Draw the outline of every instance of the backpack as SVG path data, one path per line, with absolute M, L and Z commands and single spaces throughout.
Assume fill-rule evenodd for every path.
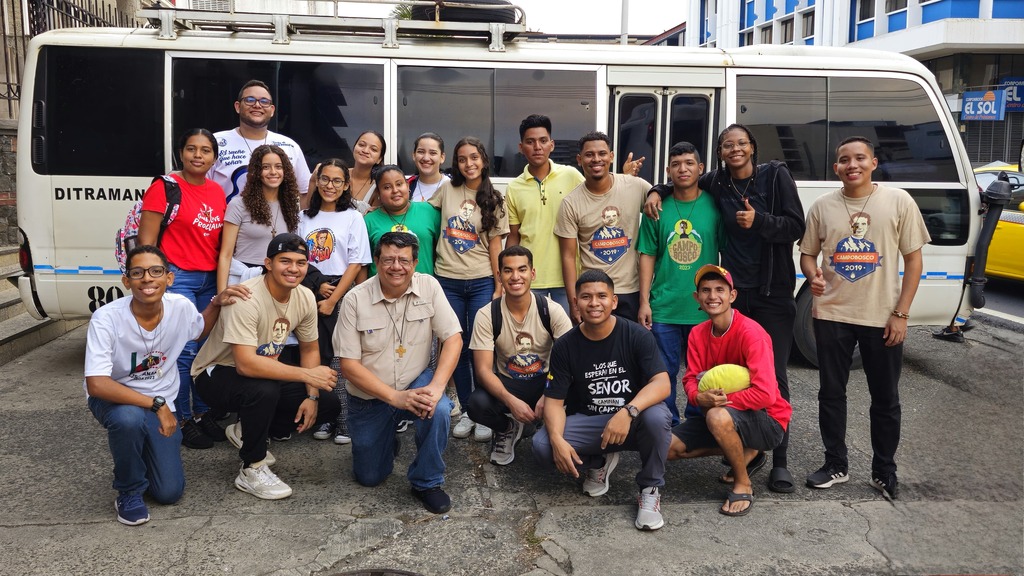
M 496 344 L 502 328 L 503 320 L 500 307 L 503 296 L 492 300 L 490 310 L 492 323 L 493 343 Z M 551 325 L 551 318 L 548 303 L 548 299 L 545 295 L 544 297 L 536 297 L 536 301 L 539 315 L 542 323 L 544 327 L 554 340 L 555 337 Z M 495 367 L 497 369 L 497 354 L 494 355 Z
M 128 212 L 124 226 L 115 233 L 115 255 L 122 273 L 126 271 L 126 259 L 128 252 L 138 246 L 139 225 L 142 211 L 143 200 L 139 200 Z M 153 178 L 152 183 L 163 180 L 167 205 L 163 217 L 156 243 L 157 247 L 166 228 L 175 219 L 181 200 L 181 190 L 177 181 L 172 177 L 166 175 Z

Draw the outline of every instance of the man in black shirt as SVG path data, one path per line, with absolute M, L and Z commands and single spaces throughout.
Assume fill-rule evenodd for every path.
M 545 391 L 544 427 L 533 438 L 534 455 L 541 464 L 577 478 L 585 471 L 583 491 L 594 498 L 608 492 L 610 475 L 617 465 L 621 449 L 639 451 L 642 467 L 636 478 L 640 489 L 638 514 L 634 525 L 640 530 L 656 530 L 664 524 L 660 511 L 660 488 L 664 486 L 665 467 L 671 436 L 671 414 L 663 401 L 670 393 L 670 384 L 653 335 L 637 323 L 611 315 L 617 304 L 613 281 L 601 270 L 588 270 L 579 276 L 575 286 L 582 323 L 556 341 L 551 352 L 550 378 Z

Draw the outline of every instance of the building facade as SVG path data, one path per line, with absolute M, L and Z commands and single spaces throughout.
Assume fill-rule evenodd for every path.
M 933 71 L 955 118 L 959 119 L 961 133 L 973 163 L 1013 160 L 1024 136 L 1024 0 L 691 0 L 684 45 L 729 48 L 762 44 L 799 44 L 854 47 L 904 53 L 917 59 Z M 979 102 L 986 102 L 982 107 L 987 114 L 978 114 Z

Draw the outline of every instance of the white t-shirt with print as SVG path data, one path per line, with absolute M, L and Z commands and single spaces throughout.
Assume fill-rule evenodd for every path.
M 300 213 L 299 234 L 306 242 L 309 251 L 308 258 L 309 263 L 314 264 L 322 273 L 337 276 L 343 275 L 350 263 L 369 264 L 371 260 L 369 238 L 363 217 L 356 209 L 349 209 L 341 212 L 329 212 L 321 211 L 311 218 L 304 211 Z
M 250 140 L 241 136 L 237 128 L 214 133 L 218 146 L 218 158 L 206 177 L 215 181 L 224 189 L 228 203 L 244 189 L 248 167 L 252 151 L 261 145 L 266 144 L 280 146 L 288 156 L 293 166 L 300 194 L 306 194 L 310 177 L 310 171 L 300 147 L 295 141 L 283 135 L 269 131 L 265 139 Z
M 166 293 L 163 297 L 163 318 L 153 332 L 144 330 L 137 322 L 130 308 L 133 297 L 127 296 L 99 308 L 93 314 L 88 326 L 84 376 L 106 376 L 134 390 L 151 397 L 164 396 L 171 411 L 175 411 L 174 403 L 179 387 L 177 360 L 186 343 L 199 337 L 204 329 L 204 319 L 190 300 L 179 294 Z M 88 389 L 83 383 L 88 399 Z

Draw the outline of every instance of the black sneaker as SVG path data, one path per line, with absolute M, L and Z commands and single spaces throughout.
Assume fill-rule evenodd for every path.
M 882 493 L 883 497 L 889 500 L 893 500 L 897 498 L 898 486 L 897 475 L 893 472 L 885 474 L 876 472 L 872 472 L 871 485 Z
M 193 419 L 196 425 L 197 425 L 204 435 L 208 437 L 215 442 L 219 442 L 226 441 L 227 439 L 224 429 L 217 424 L 214 418 L 207 413 L 202 416 L 198 416 Z
M 846 483 L 849 479 L 847 470 L 834 463 L 827 463 L 815 472 L 807 476 L 806 485 L 813 488 L 825 489 L 829 488 L 835 484 Z
M 284 442 L 288 441 L 292 438 L 292 434 L 290 433 L 280 434 L 270 433 L 269 437 L 271 441 L 280 442 Z
M 440 514 L 449 511 L 451 507 L 451 503 L 450 498 L 440 486 L 420 490 L 412 487 L 412 493 L 423 505 L 425 509 L 434 514 Z
M 181 428 L 182 434 L 182 444 L 187 447 L 193 449 L 208 449 L 214 447 L 214 441 L 209 437 L 205 435 L 195 421 L 191 419 L 182 422 Z

